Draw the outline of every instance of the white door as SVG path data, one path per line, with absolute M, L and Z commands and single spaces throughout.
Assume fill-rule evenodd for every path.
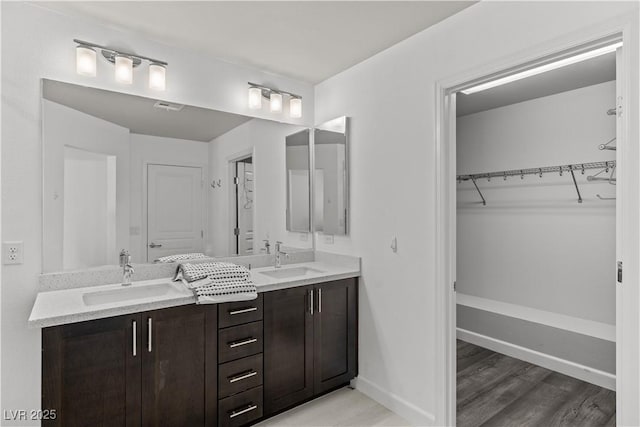
M 147 261 L 152 262 L 159 257 L 163 256 L 203 251 L 203 198 L 202 169 L 198 167 L 190 167 L 149 164 L 147 168 Z

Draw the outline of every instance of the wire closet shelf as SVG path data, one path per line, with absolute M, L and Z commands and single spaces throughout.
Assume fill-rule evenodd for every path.
M 483 196 L 477 184 L 477 180 L 486 179 L 489 181 L 493 178 L 502 178 L 505 180 L 509 177 L 519 177 L 523 180 L 525 175 L 538 175 L 541 179 L 544 174 L 557 173 L 562 176 L 564 172 L 569 172 L 578 195 L 578 202 L 582 204 L 582 199 L 575 176 L 575 172 L 578 171 L 582 174 L 587 170 L 599 169 L 607 173 L 611 170 L 615 170 L 616 165 L 616 161 L 610 161 L 604 161 L 541 167 L 498 171 L 474 174 L 458 175 L 457 179 L 459 183 L 465 181 L 472 181 L 482 200 L 483 205 L 486 205 L 486 201 Z M 588 181 L 599 180 L 606 180 L 615 183 L 615 178 L 598 178 L 589 176 Z

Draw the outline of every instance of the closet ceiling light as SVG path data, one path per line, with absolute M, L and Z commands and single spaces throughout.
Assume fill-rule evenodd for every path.
M 138 66 L 144 61 L 149 62 L 149 88 L 156 90 L 165 90 L 166 84 L 166 68 L 168 64 L 163 61 L 135 54 L 120 51 L 85 41 L 74 39 L 73 41 L 77 44 L 76 51 L 76 70 L 78 74 L 90 76 L 96 76 L 96 59 L 98 50 L 101 52 L 104 59 L 115 65 L 115 75 L 116 81 L 130 85 L 133 81 L 133 69 Z
M 96 51 L 90 47 L 82 45 L 78 45 L 76 48 L 76 70 L 78 74 L 87 76 L 96 77 Z
M 519 80 L 580 62 L 613 52 L 618 48 L 622 46 L 622 41 L 586 52 L 559 60 L 504 77 L 477 85 L 460 91 L 464 94 L 467 95 L 493 88 L 499 86 Z
M 254 110 L 258 110 L 262 108 L 262 98 L 269 100 L 269 108 L 272 113 L 280 113 L 283 111 L 284 99 L 285 96 L 289 97 L 289 116 L 292 118 L 302 118 L 302 96 L 292 93 L 250 82 L 248 82 L 249 87 L 248 92 L 248 108 Z

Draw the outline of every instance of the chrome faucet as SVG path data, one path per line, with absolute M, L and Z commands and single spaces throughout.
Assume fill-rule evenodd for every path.
M 270 254 L 270 243 L 268 239 L 264 239 L 264 246 L 266 253 L 266 254 Z
M 280 268 L 281 266 L 281 257 L 283 254 L 287 260 L 289 258 L 289 254 L 280 250 L 282 243 L 283 242 L 277 241 L 275 244 L 275 268 Z
M 119 255 L 120 259 L 120 265 L 123 269 L 123 275 L 122 286 L 128 286 L 132 284 L 132 277 L 135 271 L 131 264 L 131 255 L 125 250 L 123 248 Z

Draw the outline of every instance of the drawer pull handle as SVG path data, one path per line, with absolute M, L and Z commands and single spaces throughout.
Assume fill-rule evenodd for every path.
M 256 371 L 251 370 L 247 373 L 242 373 L 238 375 L 230 377 L 228 377 L 229 379 L 229 383 L 235 383 L 235 382 L 250 378 L 257 375 Z
M 258 408 L 257 405 L 252 404 L 248 404 L 250 405 L 241 410 L 236 410 L 232 411 L 229 417 L 232 418 L 234 418 L 238 416 L 254 410 Z
M 230 311 L 229 310 L 229 315 L 236 315 L 250 312 L 257 311 L 257 307 L 250 307 L 248 308 L 241 309 Z
M 255 338 L 249 338 L 247 339 L 246 339 L 239 341 L 230 342 L 229 345 L 230 348 L 234 348 L 250 344 L 257 342 L 257 339 Z

